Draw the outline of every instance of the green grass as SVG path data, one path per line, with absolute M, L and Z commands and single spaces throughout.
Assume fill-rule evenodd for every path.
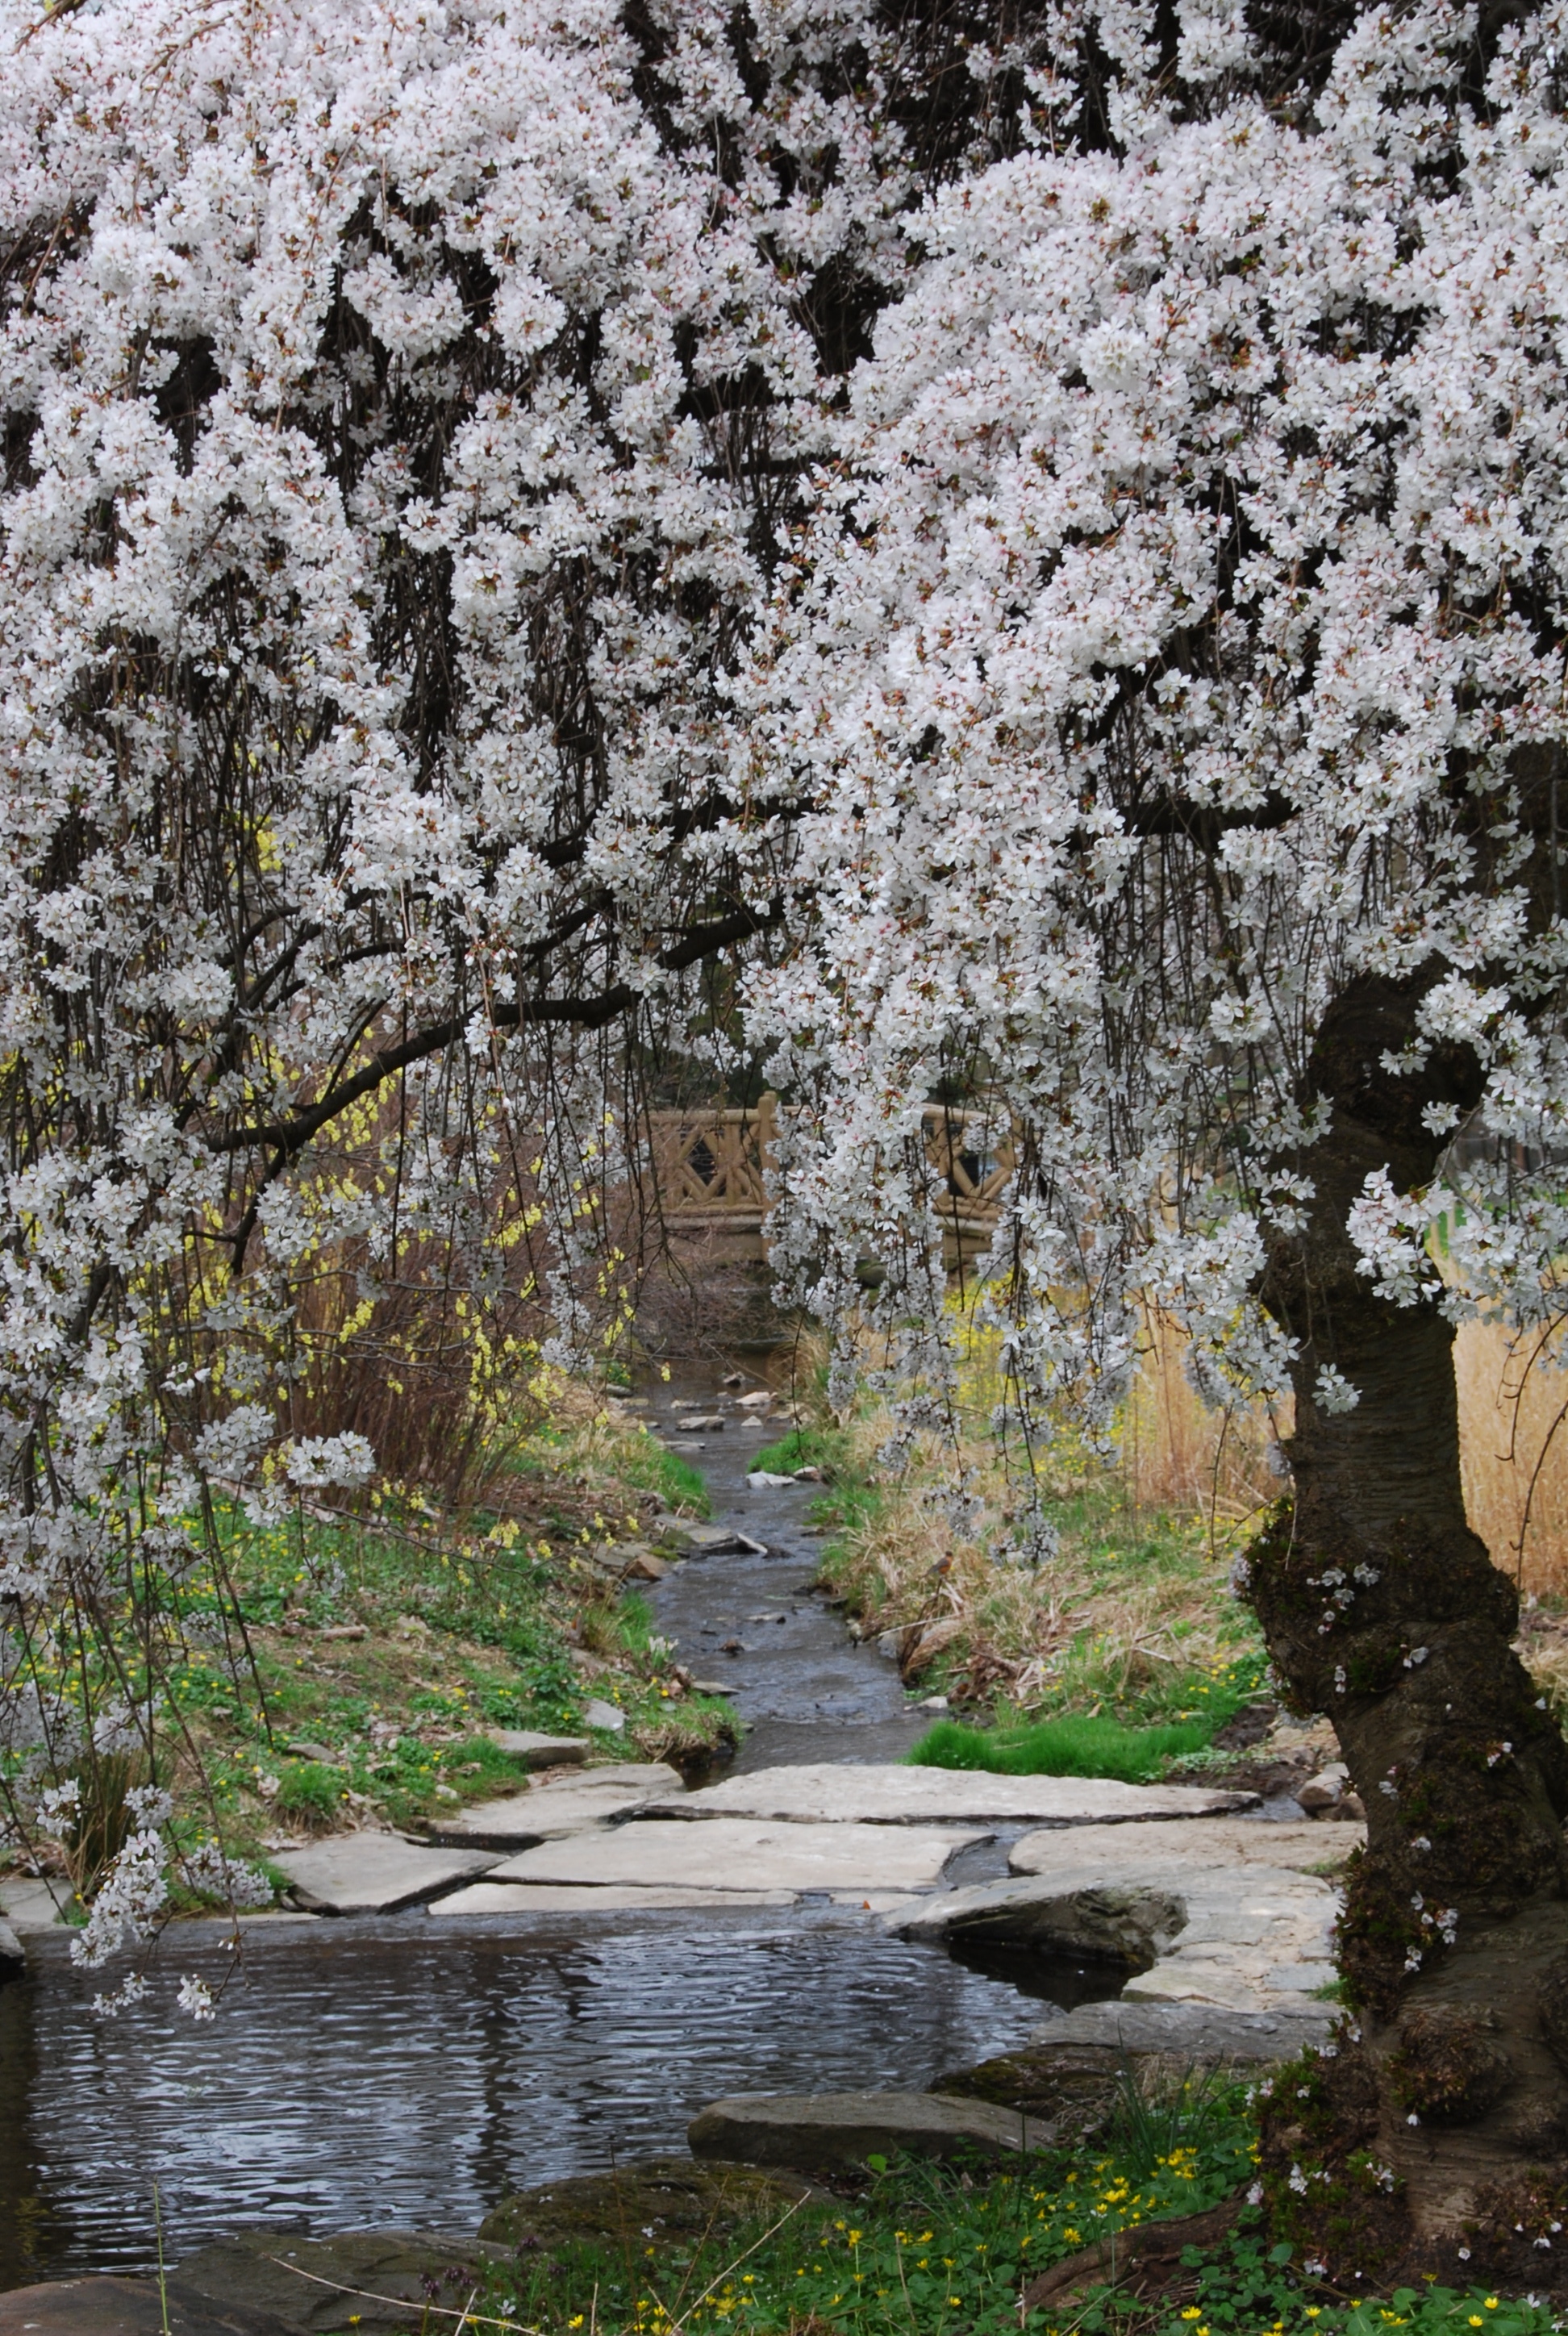
M 753 1469 L 779 1474 L 789 1474 L 805 1465 L 816 1465 L 833 1476 L 841 1470 L 849 1443 L 847 1436 L 836 1429 L 804 1426 L 792 1430 L 757 1452 L 750 1464 Z
M 546 2336 L 580 2328 L 669 2336 L 670 2330 L 841 2331 L 853 2336 L 1018 2336 L 1019 2284 L 1088 2240 L 1153 2214 L 1195 2212 L 1217 2202 L 1252 2175 L 1252 2131 L 1239 2088 L 1228 2087 L 1168 2119 L 1169 2147 L 1149 2162 L 1143 2135 L 1110 2133 L 1107 2155 L 1052 2155 L 1001 2173 L 984 2162 L 971 2168 L 871 2156 L 866 2190 L 852 2201 L 818 2194 L 795 2211 L 717 2234 L 704 2243 L 658 2241 L 657 2232 L 629 2234 L 625 2244 L 581 2242 L 491 2269 L 491 2308 Z
M 1436 2286 L 1349 2300 L 1305 2274 L 1290 2244 L 1270 2245 L 1258 2208 L 1243 2205 L 1231 2236 L 1185 2258 L 1185 2279 L 1165 2293 L 1100 2285 L 1066 2305 L 1061 2316 L 1019 2310 L 1019 2292 L 1039 2273 L 1096 2241 L 1149 2221 L 1202 2213 L 1252 2179 L 1256 2134 L 1241 2089 L 1213 2080 L 1179 2085 L 1164 2101 L 1122 2103 L 1099 2146 L 1031 2158 L 1001 2169 L 871 2156 L 852 2197 L 823 2195 L 696 2236 L 628 2228 L 615 2238 L 614 2182 L 607 2183 L 605 2234 L 535 2247 L 461 2273 L 480 2291 L 470 2303 L 494 2326 L 550 2336 L 1387 2336 L 1393 2326 L 1428 2336 L 1552 2336 L 1555 2322 L 1549 2304 Z
M 1206 1750 L 1213 1731 L 1204 1719 L 1144 1728 L 1130 1727 L 1105 1716 L 1067 1715 L 1019 1728 L 984 1730 L 950 1721 L 939 1721 L 905 1757 L 910 1765 L 1019 1776 L 1057 1776 L 1115 1779 L 1136 1784 L 1153 1781 L 1172 1763 Z

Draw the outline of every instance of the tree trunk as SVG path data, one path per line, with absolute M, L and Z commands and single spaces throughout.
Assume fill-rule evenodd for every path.
M 1368 1845 L 1354 1861 L 1339 1935 L 1339 1965 L 1353 2014 L 1337 2051 L 1286 2073 L 1264 2109 L 1264 2183 L 1275 2225 L 1342 2278 L 1385 2279 L 1401 2267 L 1543 2288 L 1568 2282 L 1568 1866 L 1562 1827 L 1568 1806 L 1568 1750 L 1510 1643 L 1517 1625 L 1517 1593 L 1466 1522 L 1450 1326 L 1429 1302 L 1398 1309 L 1374 1294 L 1344 1225 L 1368 1172 L 1386 1167 L 1401 1192 L 1430 1183 L 1440 1146 L 1420 1121 L 1428 1103 L 1474 1104 L 1480 1075 L 1467 1050 L 1435 1050 L 1419 1076 L 1398 1078 L 1382 1066 L 1412 1040 L 1419 988 L 1366 977 L 1344 990 L 1323 1018 L 1306 1083 L 1332 1107 L 1326 1133 L 1298 1164 L 1316 1187 L 1305 1235 L 1275 1245 L 1261 1295 L 1298 1346 L 1292 1498 L 1252 1551 L 1250 1594 L 1292 1705 L 1330 1715 L 1368 1816 Z M 1322 1365 L 1334 1364 L 1359 1395 L 1349 1412 L 1326 1412 L 1314 1395 Z

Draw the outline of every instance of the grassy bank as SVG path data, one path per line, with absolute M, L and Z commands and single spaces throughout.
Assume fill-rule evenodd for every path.
M 1261 1689 L 1264 1653 L 1253 1621 L 1228 1588 L 1235 1542 L 1199 1516 L 1134 1509 L 1120 1481 L 1081 1455 L 1060 1457 L 1044 1503 L 1060 1538 L 1057 1556 L 1036 1571 L 1016 1562 L 1012 1527 L 1021 1489 L 1008 1478 L 977 1403 L 965 1425 L 964 1460 L 974 1501 L 959 1527 L 940 1497 L 953 1464 L 930 1437 L 917 1438 L 899 1468 L 887 1465 L 892 1417 L 872 1404 L 844 1426 L 825 1420 L 782 1438 L 758 1455 L 758 1466 L 781 1470 L 814 1464 L 832 1480 L 813 1512 L 823 1533 L 822 1572 L 864 1637 L 883 1639 L 911 1689 L 946 1692 L 961 1717 L 984 1722 L 984 1733 L 950 1722 L 938 1726 L 918 1756 L 939 1765 L 1148 1779 L 1174 1762 L 1201 1761 L 1216 1731 Z
M 1375 2301 L 1338 2296 L 1305 2273 L 1288 2246 L 1267 2246 L 1257 2210 L 1240 2203 L 1234 2227 L 1196 2250 L 1164 2281 L 1135 2278 L 1117 2293 L 1090 2270 L 1058 2302 L 1024 2311 L 1019 2296 L 1039 2274 L 1105 2237 L 1233 2200 L 1252 2177 L 1256 2143 L 1243 2090 L 1197 2081 L 1150 2100 L 1127 2082 L 1110 2127 L 1094 2148 L 1033 2158 L 1006 2171 L 979 2161 L 971 2169 L 872 2157 L 863 2174 L 799 2201 L 782 2196 L 736 2220 L 714 2212 L 707 2230 L 671 2237 L 638 2225 L 616 2234 L 614 2183 L 607 2181 L 599 2214 L 612 2227 L 579 2240 L 531 2233 L 526 2198 L 501 2216 L 518 2252 L 480 2274 L 488 2294 L 474 2309 L 540 2336 L 667 2336 L 726 2327 L 774 2336 L 1206 2336 L 1222 2330 L 1283 2336 L 1384 2336 L 1392 2325 L 1426 2336 L 1470 2336 L 1477 2327 L 1508 2336 L 1544 2336 L 1554 2323 L 1549 2308 L 1431 2286 Z
M 367 1823 L 412 1829 L 460 1804 L 520 1789 L 524 1774 L 486 1731 L 519 1728 L 590 1737 L 598 1758 L 680 1757 L 712 1746 L 734 1728 L 723 1700 L 693 1695 L 642 1598 L 618 1582 L 605 1551 L 637 1542 L 657 1511 L 706 1514 L 703 1481 L 615 1402 L 564 1382 L 552 1388 L 547 1414 L 511 1446 L 473 1505 L 451 1514 L 410 1488 L 384 1488 L 354 1511 L 301 1500 L 278 1520 L 259 1523 L 238 1496 L 214 1499 L 207 1564 L 161 1586 L 154 1623 L 162 1640 L 155 1704 L 160 1782 L 175 1795 L 177 1832 L 190 1844 L 217 1833 L 228 1852 L 258 1860 L 294 1840 Z M 120 1791 L 146 1775 L 140 1754 L 128 1763 L 97 1765 L 92 1780 Z M 624 1715 L 619 1730 L 589 1727 L 586 1708 L 597 1701 Z M 128 1634 L 126 1676 L 144 1694 L 135 1639 Z M 63 1671 L 54 1683 L 67 1704 L 76 1686 Z

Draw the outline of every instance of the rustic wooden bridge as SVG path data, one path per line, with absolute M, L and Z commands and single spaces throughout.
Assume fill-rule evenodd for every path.
M 671 1236 L 680 1242 L 702 1242 L 715 1253 L 733 1260 L 760 1259 L 765 1253 L 769 1202 L 765 1183 L 780 1109 L 776 1097 L 767 1093 L 753 1108 L 711 1106 L 651 1114 L 652 1166 L 663 1220 Z M 992 1114 L 937 1105 L 927 1107 L 921 1123 L 925 1156 L 942 1196 L 937 1203 L 945 1222 L 950 1264 L 985 1249 L 996 1224 L 1002 1193 L 1014 1167 L 1010 1137 L 998 1134 Z

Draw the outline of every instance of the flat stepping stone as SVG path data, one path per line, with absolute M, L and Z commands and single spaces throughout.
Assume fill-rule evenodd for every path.
M 495 1728 L 486 1731 L 489 1740 L 510 1757 L 519 1759 L 527 1768 L 535 1769 L 585 1762 L 592 1747 L 589 1738 L 557 1736 L 532 1730 Z
M 928 2157 L 946 2158 L 976 2151 L 996 2158 L 1049 2148 L 1056 2139 L 1056 2124 L 1028 2119 L 984 2102 L 930 2094 L 892 2093 L 749 2094 L 727 2097 L 704 2108 L 687 2129 L 689 2146 L 697 2157 L 728 2157 L 756 2165 L 796 2167 L 803 2170 L 862 2165 L 871 2155 L 900 2151 Z
M 42 1879 L 12 1876 L 0 1885 L 0 1912 L 15 1934 L 52 1928 L 62 1921 L 63 1909 L 71 1903 L 71 1885 L 63 1880 L 53 1883 Z
M 426 1910 L 432 1917 L 500 1914 L 531 1918 L 542 1913 L 599 1913 L 609 1911 L 654 1912 L 740 1907 L 782 1909 L 794 1903 L 794 1893 L 783 1891 L 747 1893 L 682 1888 L 528 1884 L 485 1880 L 467 1885 L 433 1903 Z
M 219 2301 L 191 2290 L 176 2279 L 169 2279 L 161 2297 L 157 2281 L 114 2276 L 87 2276 L 14 2289 L 0 2294 L 0 2336 L 298 2336 L 298 2324 L 229 2301 Z
M 295 2232 L 248 2231 L 211 2244 L 181 2262 L 175 2275 L 182 2292 L 200 2297 L 219 2327 L 234 2303 L 254 2313 L 276 2314 L 265 2326 L 317 2332 L 355 2328 L 357 2336 L 395 2330 L 411 2336 L 423 2325 L 453 2331 L 486 2262 L 501 2257 L 502 2250 L 472 2238 L 414 2230 L 352 2232 L 312 2242 Z M 425 2311 L 433 2302 L 444 2316 Z M 149 2336 L 159 2336 L 155 2321 Z
M 1144 1865 L 1152 1860 L 1191 1861 L 1202 1871 L 1236 1870 L 1253 1865 L 1306 1871 L 1340 1862 L 1365 1838 L 1365 1829 L 1310 1820 L 1280 1822 L 1214 1817 L 1194 1832 L 1185 1823 L 1158 1822 L 1142 1826 L 1135 1832 L 1121 1829 L 1088 1835 L 1051 1829 L 1027 1834 L 1008 1850 L 1008 1868 L 1019 1874 L 1046 1874 L 1077 1867 L 1091 1854 L 1105 1870 L 1131 1862 Z
M 814 1764 L 758 1770 L 653 1806 L 648 1814 L 689 1819 L 739 1815 L 773 1822 L 918 1825 L 953 1821 L 989 1825 L 1032 1820 L 1060 1827 L 1205 1817 L 1258 1804 L 1257 1794 L 1182 1786 L 1135 1786 L 1112 1780 L 1010 1776 L 896 1765 Z
M 274 1860 L 306 1905 L 327 1914 L 345 1915 L 389 1912 L 420 1902 L 494 1863 L 492 1855 L 474 1850 L 429 1849 L 416 1846 L 394 1835 L 367 1832 L 335 1837 L 278 1854 Z
M 680 1773 L 666 1763 L 627 1763 L 594 1768 L 494 1801 L 477 1804 L 431 1821 L 432 1839 L 456 1846 L 519 1849 L 606 1826 L 618 1815 L 681 1791 Z
M 1042 2023 L 1029 2032 L 1028 2046 L 1058 2049 L 1102 2049 L 1120 2057 L 1167 2056 L 1185 2063 L 1203 2064 L 1233 2061 L 1271 2064 L 1294 2058 L 1307 2043 L 1326 2038 L 1340 2013 L 1331 2003 L 1297 2003 L 1277 2006 L 1266 2012 L 1231 2012 L 1195 2003 L 1123 2000 L 1088 2004 Z
M 735 1818 L 681 1827 L 638 1819 L 597 1833 L 531 1849 L 494 1868 L 490 1879 L 536 1883 L 687 1887 L 713 1891 L 858 1892 L 928 1890 L 936 1886 L 950 1858 L 962 1846 L 989 1838 L 984 1831 L 935 1830 L 849 1825 L 760 1824 Z

